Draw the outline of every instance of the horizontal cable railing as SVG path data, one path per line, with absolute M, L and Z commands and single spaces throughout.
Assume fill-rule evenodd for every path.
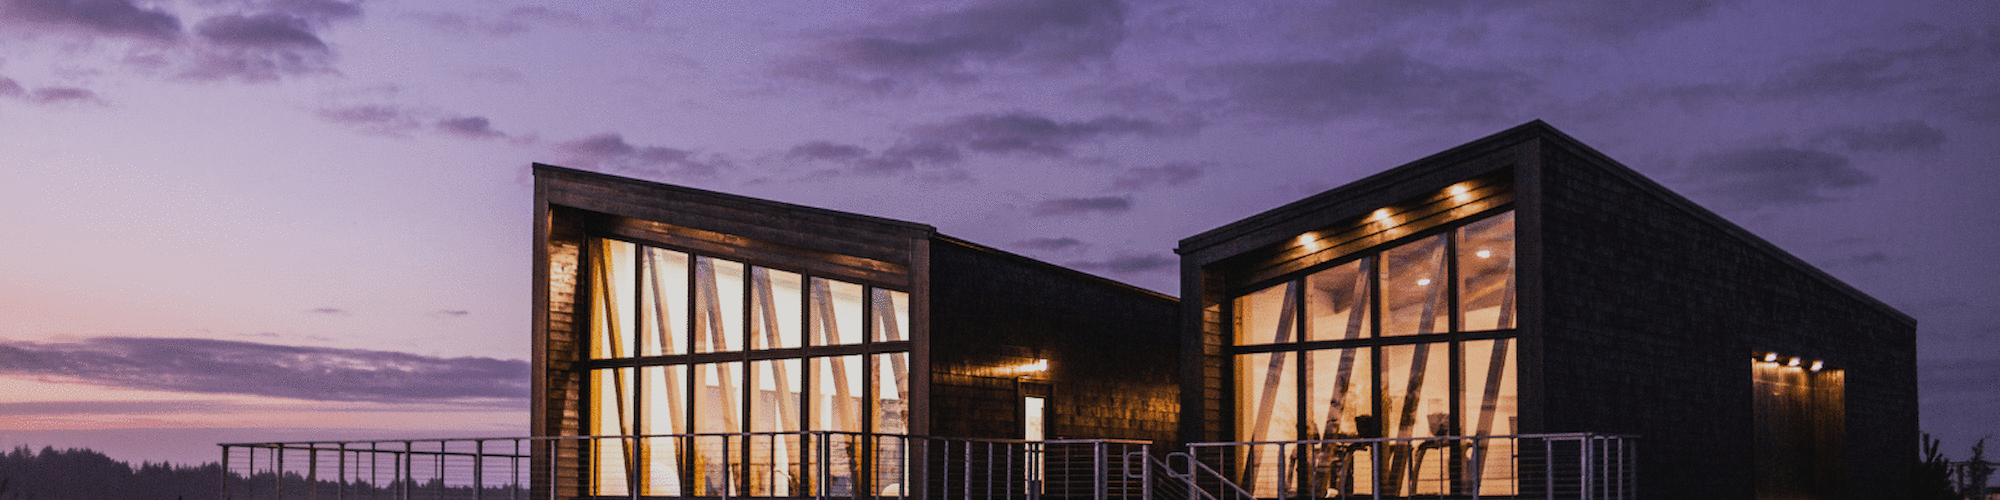
M 586 436 L 248 443 L 222 444 L 224 500 L 533 500 L 586 498 L 769 498 L 1052 499 L 1135 500 L 1148 498 L 1146 480 L 1121 475 L 1128 454 L 1148 455 L 1150 442 L 1106 439 L 1038 441 L 952 438 L 814 431 L 785 433 L 738 433 L 638 436 Z
M 1467 498 L 1492 498 L 1610 500 L 1636 498 L 1636 442 L 1629 436 L 1577 433 L 1498 436 L 1469 436 L 1308 440 L 1296 441 L 1195 443 L 1188 445 L 1190 463 L 1178 472 L 1212 496 L 1222 500 L 1245 498 Z

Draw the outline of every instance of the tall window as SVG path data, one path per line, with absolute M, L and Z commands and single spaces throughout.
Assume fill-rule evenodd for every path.
M 801 483 L 807 445 L 796 432 L 818 430 L 899 434 L 907 431 L 909 295 L 903 292 L 617 240 L 599 239 L 590 247 L 588 284 L 589 356 L 588 434 L 635 438 L 595 441 L 590 451 L 593 495 L 624 496 L 634 493 L 651 496 L 802 496 L 810 486 Z M 671 436 L 691 434 L 764 433 L 745 436 Z M 849 445 L 835 445 L 835 455 L 854 452 Z M 813 458 L 853 462 L 854 457 Z
M 1516 434 L 1515 257 L 1513 213 L 1509 211 L 1460 224 L 1441 233 L 1354 254 L 1233 298 L 1231 353 L 1235 370 L 1235 433 L 1237 441 L 1281 441 L 1376 437 L 1397 438 Z M 1391 495 L 1432 494 L 1449 489 L 1445 468 L 1413 463 L 1425 457 L 1419 440 L 1385 449 L 1382 489 Z M 1289 457 L 1277 457 L 1277 447 L 1250 447 L 1240 459 L 1241 478 L 1261 496 L 1278 492 L 1277 471 Z M 1348 485 L 1351 493 L 1373 492 L 1366 448 L 1326 449 L 1334 461 L 1363 466 L 1325 473 L 1347 475 L 1319 483 Z M 1486 476 L 1507 477 L 1505 454 L 1494 452 L 1481 469 Z M 1511 494 L 1482 487 L 1483 494 Z

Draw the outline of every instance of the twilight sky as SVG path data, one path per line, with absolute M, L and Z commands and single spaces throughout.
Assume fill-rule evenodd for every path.
M 1923 426 L 1960 457 L 2000 409 L 2000 90 L 2000 3 L 1805 0 L 1301 2 L 978 0 L 936 3 L 645 1 L 555 7 L 504 1 L 174 0 L 0 0 L 0 299 L 0 445 L 92 446 L 127 460 L 214 460 L 217 441 L 514 435 L 526 432 L 531 194 L 527 165 L 535 161 L 934 225 L 945 233 L 1174 294 L 1176 240 L 1533 119 L 1542 119 L 1919 320 Z

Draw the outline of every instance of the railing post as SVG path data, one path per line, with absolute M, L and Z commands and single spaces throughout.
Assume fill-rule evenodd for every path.
M 230 474 L 229 460 L 230 452 L 230 446 L 226 445 L 221 445 L 221 458 L 219 475 L 220 485 L 219 496 L 221 500 L 229 500 L 228 478 Z
M 281 444 L 276 446 L 274 462 L 274 479 L 276 482 L 276 493 L 274 497 L 279 499 L 283 498 L 283 489 L 284 449 L 284 445 Z
M 483 500 L 483 492 L 484 488 L 483 477 L 484 446 L 485 440 L 475 440 L 475 450 L 473 458 L 473 496 L 474 500 Z
M 1375 500 L 1381 500 L 1383 487 L 1381 483 L 1381 441 L 1370 441 L 1371 473 L 1371 482 L 1372 498 Z

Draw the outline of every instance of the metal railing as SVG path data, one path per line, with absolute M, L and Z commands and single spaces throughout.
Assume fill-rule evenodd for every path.
M 1149 498 L 1146 480 L 1120 474 L 1128 454 L 1148 455 L 1150 442 L 1108 439 L 1035 441 L 951 438 L 816 431 L 785 433 L 741 433 L 640 436 L 586 436 L 248 443 L 222 444 L 223 500 L 537 500 L 583 498 L 758 497 L 770 498 L 1053 499 L 1134 500 Z
M 1235 500 L 1245 498 L 1470 498 L 1511 498 L 1606 500 L 1636 498 L 1636 444 L 1633 437 L 1580 433 L 1468 437 L 1337 439 L 1296 441 L 1196 443 L 1188 445 L 1188 464 L 1174 472 L 1215 500 Z M 1161 466 L 1172 468 L 1173 453 Z

